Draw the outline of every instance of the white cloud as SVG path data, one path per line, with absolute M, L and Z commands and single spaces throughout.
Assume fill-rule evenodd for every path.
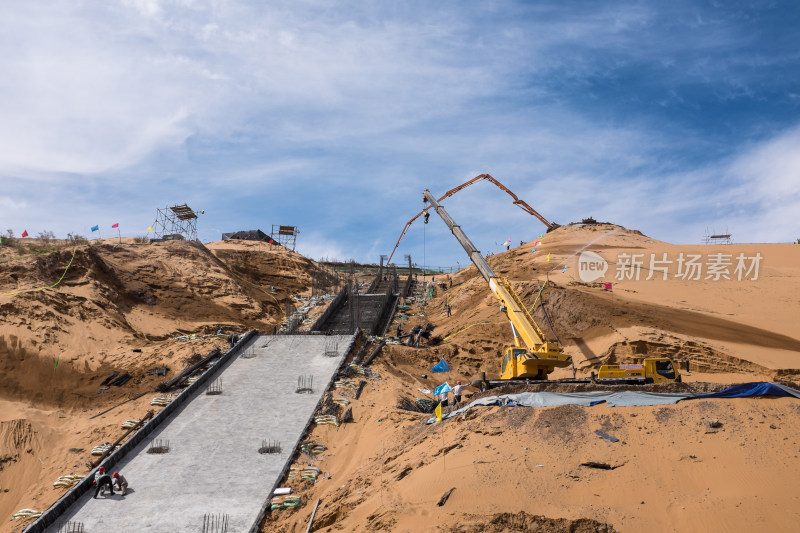
M 722 153 L 720 142 L 655 112 L 699 107 L 686 84 L 709 84 L 720 100 L 748 98 L 766 77 L 757 68 L 783 66 L 792 56 L 743 49 L 755 40 L 757 31 L 702 14 L 703 30 L 698 32 L 694 8 L 605 5 L 577 11 L 554 5 L 506 2 L 461 8 L 423 2 L 394 5 L 303 1 L 277 2 L 134 0 L 92 5 L 76 0 L 45 5 L 19 2 L 5 9 L 0 24 L 0 170 L 4 185 L 3 218 L 19 223 L 34 221 L 62 233 L 126 212 L 126 226 L 137 227 L 166 199 L 208 205 L 215 226 L 240 225 L 243 217 L 286 219 L 308 228 L 308 254 L 346 258 L 387 253 L 405 221 L 418 211 L 422 187 L 439 193 L 484 171 L 494 175 L 546 217 L 563 223 L 589 216 L 630 225 L 661 238 L 677 240 L 722 217 L 725 210 L 708 208 L 712 197 L 730 207 L 732 224 L 742 224 L 752 239 L 776 235 L 769 221 L 778 218 L 790 227 L 796 203 L 797 132 L 766 141 L 741 156 Z M 540 224 L 508 203 L 509 199 L 489 185 L 478 185 L 451 202 L 455 214 L 474 227 L 480 249 L 509 232 L 515 241 L 540 232 Z M 651 95 L 625 91 L 628 72 L 657 65 L 642 91 L 658 87 Z M 625 92 L 615 108 L 605 108 L 601 90 Z M 731 141 L 764 134 L 774 126 L 765 122 Z M 682 159 L 684 151 L 709 153 L 690 162 Z M 770 185 L 750 185 L 754 175 Z M 249 198 L 269 190 L 269 198 Z M 323 208 L 300 210 L 315 202 Z M 288 195 L 273 203 L 275 193 Z

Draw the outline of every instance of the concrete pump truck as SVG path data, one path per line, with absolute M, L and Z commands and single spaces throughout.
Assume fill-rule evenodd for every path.
M 545 336 L 516 293 L 507 279 L 497 276 L 493 270 L 460 227 L 437 201 L 428 189 L 423 192 L 424 202 L 429 202 L 462 246 L 500 303 L 500 308 L 509 320 L 515 344 L 504 349 L 500 369 L 500 380 L 490 381 L 484 377 L 471 383 L 485 390 L 494 386 L 543 382 L 557 368 L 564 368 L 572 365 L 572 359 L 558 341 L 547 340 Z M 646 358 L 641 363 L 625 365 L 602 365 L 597 376 L 586 378 L 572 378 L 550 381 L 568 383 L 633 384 L 682 381 L 677 366 L 670 358 Z

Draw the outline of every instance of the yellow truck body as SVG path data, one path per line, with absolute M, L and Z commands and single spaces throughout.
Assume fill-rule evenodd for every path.
M 681 382 L 681 377 L 678 367 L 672 359 L 664 357 L 665 358 L 645 358 L 641 362 L 632 364 L 604 365 L 600 368 L 597 376 L 598 380 L 607 379 L 644 379 L 650 383 Z

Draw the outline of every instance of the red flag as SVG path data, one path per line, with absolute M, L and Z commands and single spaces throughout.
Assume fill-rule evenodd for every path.
M 612 291 L 612 283 L 603 283 L 603 289 L 608 291 Z
M 28 233 L 27 230 L 24 230 L 21 236 L 24 238 L 24 237 L 28 237 Z
M 116 223 L 112 225 L 111 228 L 118 228 L 119 224 L 120 223 Z

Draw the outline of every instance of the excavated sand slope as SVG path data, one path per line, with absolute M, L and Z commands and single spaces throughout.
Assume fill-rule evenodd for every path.
M 431 390 L 440 383 L 498 375 L 500 349 L 512 341 L 509 327 L 483 280 L 472 266 L 454 277 L 453 288 L 437 294 L 424 308 L 413 305 L 403 329 L 431 321 L 444 342 L 434 347 L 388 346 L 372 367 L 381 378 L 371 379 L 360 399 L 351 399 L 355 424 L 316 427 L 309 437 L 329 447 L 319 458 L 301 457 L 297 464 L 312 462 L 332 476 L 316 482 L 287 481 L 304 499 L 298 509 L 275 511 L 261 531 L 304 531 L 315 501 L 322 500 L 314 522 L 316 531 L 532 531 L 536 514 L 550 519 L 535 524 L 544 531 L 605 531 L 605 523 L 620 531 L 793 531 L 800 516 L 798 485 L 800 445 L 800 402 L 794 399 L 695 400 L 664 407 L 629 407 L 481 408 L 464 417 L 429 426 L 422 423 L 430 416 L 396 409 L 399 398 L 431 398 L 419 389 Z M 554 332 L 538 306 L 534 315 L 549 337 L 558 337 L 575 359 L 579 376 L 607 361 L 631 361 L 636 357 L 666 354 L 692 363 L 692 372 L 684 377 L 688 384 L 646 387 L 655 390 L 709 390 L 723 387 L 694 381 L 728 383 L 797 377 L 800 343 L 796 328 L 800 274 L 800 245 L 679 246 L 666 244 L 616 226 L 600 225 L 588 227 L 565 227 L 544 236 L 536 253 L 530 253 L 535 241 L 488 259 L 497 273 L 510 279 L 526 304 L 531 305 L 551 270 L 543 296 Z M 665 252 L 674 259 L 680 254 L 763 254 L 757 281 L 660 279 L 615 280 L 616 260 L 619 253 L 654 254 L 660 259 Z M 607 279 L 586 283 L 579 279 L 576 251 L 603 235 L 591 248 L 610 263 Z M 453 370 L 436 376 L 429 370 L 443 356 Z M 580 465 L 591 461 L 610 464 L 613 470 L 597 470 Z M 602 430 L 620 439 L 614 444 L 594 434 Z M 436 505 L 443 493 L 455 487 L 444 507 Z M 448 318 L 442 306 L 445 297 L 453 309 Z M 603 281 L 613 283 L 613 292 L 603 291 Z M 707 422 L 716 419 L 723 425 L 709 429 Z
M 187 242 L 173 242 L 145 245 L 110 240 L 77 247 L 70 267 L 64 272 L 74 253 L 72 248 L 37 256 L 16 258 L 6 253 L 0 266 L 0 489 L 0 531 L 14 531 L 21 523 L 7 521 L 15 511 L 24 508 L 45 509 L 65 491 L 51 485 L 59 476 L 71 473 L 84 474 L 90 450 L 97 444 L 114 441 L 121 434 L 120 423 L 144 416 L 155 393 L 146 394 L 92 420 L 92 415 L 147 392 L 217 346 L 225 347 L 224 336 L 186 341 L 170 339 L 187 333 L 212 334 L 221 326 L 227 334 L 255 328 L 269 330 L 284 319 L 288 297 L 309 290 L 312 273 L 321 271 L 317 264 L 282 247 L 243 242 L 210 243 L 207 247 Z M 109 387 L 100 394 L 101 382 L 114 371 L 129 373 L 134 377 L 121 387 Z M 166 378 L 153 375 L 149 370 L 162 366 L 171 368 Z M 25 291 L 54 284 L 64 274 L 63 281 L 51 290 Z M 273 296 L 270 285 L 277 289 Z

